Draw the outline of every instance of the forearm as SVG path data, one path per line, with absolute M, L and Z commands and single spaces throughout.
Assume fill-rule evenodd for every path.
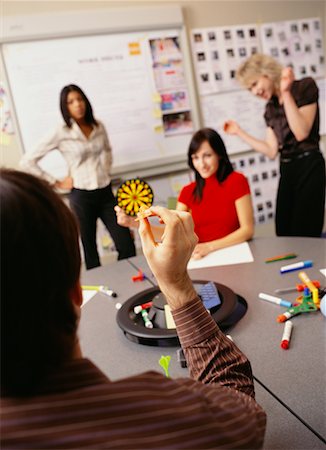
M 213 251 L 221 249 L 229 246 L 238 244 L 249 240 L 253 237 L 254 231 L 253 226 L 244 226 L 239 228 L 233 232 L 222 238 L 212 241 L 209 243 Z
M 262 140 L 258 139 L 244 131 L 241 127 L 238 131 L 237 136 L 249 145 L 254 150 L 266 155 L 267 156 L 272 159 L 276 156 L 276 154 L 273 148 L 264 140 Z
M 311 125 L 308 121 L 306 117 L 301 113 L 290 91 L 285 91 L 282 96 L 284 104 L 284 108 L 288 124 L 290 129 L 294 135 L 297 141 L 301 141 L 305 139 L 309 134 L 311 129 Z
M 21 160 L 19 164 L 21 168 L 22 169 L 27 172 L 39 177 L 45 180 L 50 184 L 54 186 L 56 182 L 56 179 L 48 173 L 44 171 L 38 163 L 38 159 L 31 157 L 34 155 L 29 155 L 25 154 L 23 158 Z
M 199 298 L 192 300 L 184 306 L 174 310 L 173 315 L 176 325 L 178 334 L 188 365 L 191 376 L 196 380 L 200 381 L 207 384 L 212 383 L 218 383 L 221 385 L 230 387 L 254 397 L 254 389 L 251 368 L 249 361 L 235 345 L 220 330 L 215 322 L 206 310 Z

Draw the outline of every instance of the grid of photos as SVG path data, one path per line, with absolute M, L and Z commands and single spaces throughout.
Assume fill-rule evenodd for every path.
M 285 66 L 292 66 L 295 73 L 296 78 L 300 79 L 309 76 L 314 78 L 323 77 L 325 73 L 325 56 L 323 48 L 323 44 L 321 22 L 319 18 L 313 18 L 309 19 L 295 20 L 270 23 L 262 25 L 261 30 L 262 47 L 263 52 L 272 56 Z
M 267 223 L 274 220 L 279 173 L 279 168 L 278 159 L 275 160 L 271 160 L 263 154 L 255 154 L 245 155 L 235 158 L 231 157 L 231 162 L 235 170 L 242 173 L 246 176 L 250 186 L 254 210 L 255 223 L 260 224 Z
M 160 98 L 160 112 L 155 116 L 162 119 L 163 127 L 165 136 L 177 135 L 192 132 L 194 128 L 191 114 L 189 97 L 184 70 L 182 53 L 178 36 L 168 36 L 149 40 L 150 49 L 155 86 Z
M 260 51 L 260 44 L 257 25 L 247 25 L 211 28 L 195 29 L 192 30 L 192 45 L 193 57 L 200 95 L 204 95 L 236 89 L 240 88 L 235 79 L 236 68 L 247 58 L 253 54 Z

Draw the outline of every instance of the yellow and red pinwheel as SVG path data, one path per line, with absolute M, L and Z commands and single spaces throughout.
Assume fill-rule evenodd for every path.
M 136 216 L 141 206 L 144 206 L 148 208 L 152 205 L 154 197 L 153 192 L 151 188 L 146 181 L 138 178 L 134 178 L 126 181 L 122 183 L 117 192 L 117 200 L 118 206 L 122 208 L 128 215 L 132 216 Z

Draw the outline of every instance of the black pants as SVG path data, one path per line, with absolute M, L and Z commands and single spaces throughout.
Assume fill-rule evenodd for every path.
M 101 219 L 113 239 L 118 255 L 118 260 L 130 257 L 135 256 L 135 246 L 129 229 L 118 225 L 114 208 L 116 201 L 110 185 L 104 188 L 88 191 L 87 190 L 73 189 L 70 194 L 69 199 L 71 208 L 77 217 L 79 224 L 81 237 L 85 258 L 86 268 L 90 269 L 101 265 L 97 249 L 96 238 L 96 228 L 97 218 Z
M 278 189 L 276 211 L 276 232 L 277 236 L 297 236 L 320 237 L 323 229 L 325 206 L 325 162 L 321 153 L 316 151 L 300 159 L 294 159 L 293 161 L 280 163 L 280 180 Z

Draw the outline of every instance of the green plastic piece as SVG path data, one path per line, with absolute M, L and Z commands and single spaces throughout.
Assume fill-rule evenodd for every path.
M 165 373 L 166 377 L 169 377 L 169 371 L 168 371 L 171 358 L 169 355 L 165 356 L 162 355 L 159 361 L 159 364 L 163 369 Z
M 304 295 L 303 294 L 301 304 L 298 305 L 287 309 L 287 313 L 288 312 L 292 314 L 307 313 L 315 311 L 319 309 L 313 301 L 311 295 L 306 296 Z

